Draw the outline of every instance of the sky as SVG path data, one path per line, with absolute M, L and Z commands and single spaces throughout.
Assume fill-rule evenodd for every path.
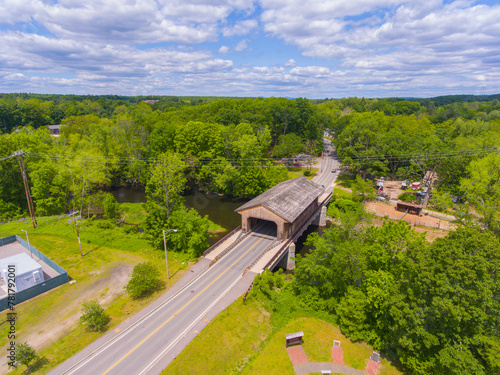
M 24 92 L 58 94 L 175 95 L 261 97 L 277 96 L 317 98 L 368 97 L 425 97 L 460 94 L 500 94 L 500 1 L 377 0 L 71 0 L 0 0 L 0 93 Z

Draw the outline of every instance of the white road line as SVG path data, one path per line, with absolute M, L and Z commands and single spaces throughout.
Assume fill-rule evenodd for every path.
M 211 304 L 211 305 L 205 310 L 180 334 L 154 359 L 150 363 L 145 369 L 137 375 L 143 375 L 153 367 L 157 362 L 160 359 L 165 355 L 167 351 L 171 349 L 186 333 L 188 331 L 193 328 L 193 326 L 197 324 L 205 314 L 217 304 L 242 277 L 240 276 Z
M 88 363 L 88 362 L 119 341 L 124 337 L 131 332 L 147 319 L 148 319 L 153 315 L 158 312 L 175 298 L 208 272 L 211 269 L 216 269 L 214 268 L 208 268 L 190 282 L 167 300 L 163 302 L 158 306 L 123 331 L 118 335 L 112 338 L 91 353 L 85 358 L 68 369 L 61 374 L 61 375 L 65 374 L 70 375 L 72 374 Z M 239 247 L 237 246 L 230 251 L 227 255 L 231 253 L 235 249 Z

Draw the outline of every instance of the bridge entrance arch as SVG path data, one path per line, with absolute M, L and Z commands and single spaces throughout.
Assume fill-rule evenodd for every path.
M 262 219 L 263 218 L 251 217 L 247 217 L 247 228 L 252 231 L 263 234 L 267 234 L 272 236 L 277 237 L 278 233 L 278 225 L 275 221 Z

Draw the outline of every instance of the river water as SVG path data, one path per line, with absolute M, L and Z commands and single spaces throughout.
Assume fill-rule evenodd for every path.
M 196 209 L 201 216 L 208 215 L 209 219 L 215 223 L 225 228 L 225 231 L 217 234 L 209 239 L 210 246 L 228 233 L 241 224 L 241 216 L 234 211 L 248 201 L 248 199 L 233 199 L 213 193 L 203 193 L 199 191 L 195 191 L 184 195 L 186 207 Z M 112 189 L 111 192 L 119 203 L 141 203 L 146 202 L 146 195 L 143 187 L 121 187 L 120 188 Z M 310 247 L 305 245 L 304 242 L 309 234 L 316 232 L 321 234 L 324 229 L 317 226 L 310 226 L 299 239 L 296 244 L 296 254 L 303 255 L 310 251 Z

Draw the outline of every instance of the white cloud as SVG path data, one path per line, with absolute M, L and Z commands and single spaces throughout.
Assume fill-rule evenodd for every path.
M 296 65 L 296 61 L 293 59 L 289 59 L 284 65 L 287 67 L 292 67 Z
M 306 67 L 296 67 L 290 70 L 290 74 L 300 76 L 311 76 L 318 77 L 325 76 L 330 74 L 330 70 L 329 69 L 325 67 L 315 66 L 308 66 Z
M 234 26 L 230 27 L 225 27 L 222 32 L 224 37 L 239 36 L 246 35 L 258 27 L 258 21 L 254 19 L 247 19 L 249 20 L 245 20 L 237 22 Z
M 225 46 L 221 46 L 218 51 L 219 53 L 223 54 L 227 54 L 229 51 L 229 47 Z
M 239 52 L 244 50 L 248 48 L 247 41 L 245 40 L 240 40 L 236 45 L 234 48 L 234 50 Z

